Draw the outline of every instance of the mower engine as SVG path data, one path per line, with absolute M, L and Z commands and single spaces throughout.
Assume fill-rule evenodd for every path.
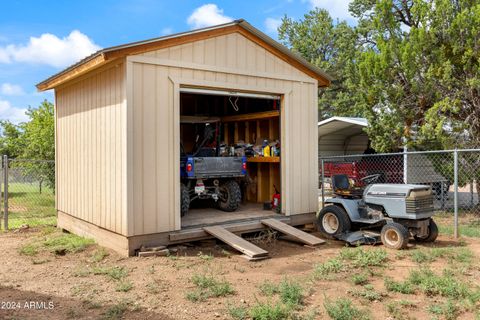
M 430 186 L 423 185 L 401 184 L 374 184 L 368 186 L 364 192 L 364 200 L 365 206 L 372 210 L 382 209 L 384 215 L 405 226 L 413 235 L 421 237 L 426 235 L 428 231 L 429 220 L 434 214 L 433 194 Z

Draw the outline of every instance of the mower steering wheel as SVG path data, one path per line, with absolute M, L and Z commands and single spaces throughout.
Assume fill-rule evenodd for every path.
M 363 182 L 364 182 L 368 185 L 373 183 L 377 181 L 382 175 L 383 174 L 373 174 L 364 177 L 359 180 Z

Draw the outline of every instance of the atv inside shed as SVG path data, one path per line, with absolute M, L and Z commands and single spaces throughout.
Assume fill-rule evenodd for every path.
M 248 92 L 238 92 L 193 88 L 181 88 L 180 93 L 180 127 L 181 157 L 214 157 L 221 158 L 226 157 L 244 159 L 245 175 L 233 178 L 239 185 L 241 192 L 241 200 L 239 206 L 234 210 L 221 210 L 220 200 L 204 197 L 196 193 L 197 189 L 192 186 L 189 188 L 192 199 L 188 211 L 182 218 L 181 223 L 183 228 L 233 221 L 253 219 L 278 215 L 281 211 L 279 199 L 277 208 L 270 208 L 273 195 L 281 192 L 281 161 L 280 157 L 281 139 L 281 125 L 280 120 L 281 96 L 277 95 L 259 94 Z M 216 180 L 220 186 L 228 179 L 219 175 L 218 179 L 212 180 L 212 182 L 195 180 L 189 183 L 210 185 Z

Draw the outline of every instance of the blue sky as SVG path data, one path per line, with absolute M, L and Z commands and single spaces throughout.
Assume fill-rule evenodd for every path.
M 349 0 L 316 0 L 208 1 L 185 0 L 171 1 L 139 0 L 105 0 L 57 1 L 9 0 L 2 1 L 0 15 L 0 120 L 9 120 L 17 123 L 26 120 L 25 111 L 29 106 L 36 107 L 44 98 L 53 101 L 53 92 L 37 93 L 35 84 L 97 50 L 102 48 L 226 22 L 235 19 L 243 18 L 276 40 L 277 34 L 275 30 L 284 14 L 298 19 L 315 6 L 327 9 L 334 18 L 351 20 L 347 10 Z

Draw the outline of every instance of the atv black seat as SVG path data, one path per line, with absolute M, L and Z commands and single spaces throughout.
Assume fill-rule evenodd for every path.
M 362 197 L 363 191 L 361 188 L 354 187 L 350 184 L 350 180 L 346 174 L 341 174 L 337 175 L 333 175 L 332 178 L 332 185 L 333 193 L 338 196 L 343 197 L 354 198 L 358 198 Z

